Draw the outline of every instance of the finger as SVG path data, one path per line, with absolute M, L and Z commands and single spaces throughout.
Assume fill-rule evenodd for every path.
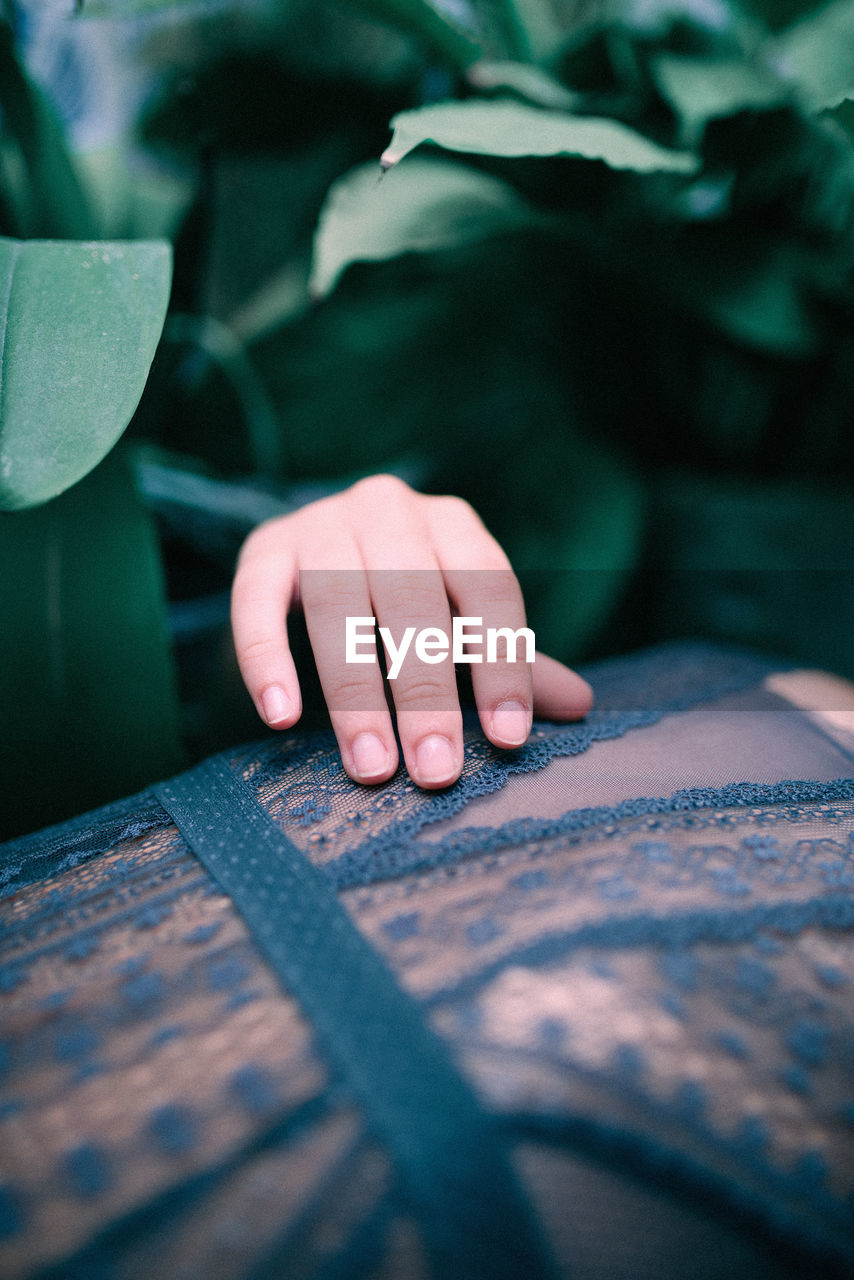
M 349 536 L 325 548 L 314 544 L 300 554 L 337 567 L 301 570 L 299 578 L 301 600 L 320 682 L 346 772 L 356 781 L 371 785 L 389 779 L 397 769 L 398 757 L 391 718 L 386 703 L 382 673 L 375 648 L 372 606 L 366 577 L 356 545 Z M 352 628 L 353 660 L 348 657 L 348 628 Z
M 257 528 L 243 546 L 232 586 L 231 605 L 232 632 L 238 663 L 243 680 L 261 718 L 272 728 L 286 728 L 298 721 L 302 708 L 298 678 L 288 643 L 286 621 L 294 589 L 295 565 L 281 522 L 275 521 Z
M 533 670 L 534 710 L 538 717 L 559 721 L 569 721 L 582 718 L 591 710 L 594 699 L 593 691 L 587 681 L 562 663 L 544 654 L 537 652 Z
M 432 569 L 372 571 L 369 576 L 372 599 L 386 651 L 386 667 L 396 712 L 399 735 L 408 773 L 418 785 L 430 789 L 448 785 L 458 778 L 463 762 L 462 719 L 450 644 L 451 624 L 450 610 L 442 576 L 434 562 Z
M 467 648 L 469 653 L 458 652 L 455 658 L 469 662 L 475 699 L 484 733 L 495 745 L 507 748 L 523 745 L 530 733 L 533 714 L 533 686 L 530 663 L 534 656 L 534 635 L 526 626 L 524 604 L 519 584 L 502 550 L 467 503 L 455 498 L 437 499 L 431 510 L 431 534 L 449 595 L 458 615 L 454 624 L 463 639 L 463 619 L 471 619 L 468 629 L 476 639 Z
M 371 566 L 368 575 L 371 598 L 386 649 L 386 666 L 397 717 L 397 726 L 407 770 L 417 785 L 430 789 L 449 785 L 460 775 L 463 759 L 462 721 L 450 645 L 441 642 L 451 634 L 451 620 L 446 588 L 430 544 L 424 500 L 392 477 L 374 477 L 370 485 L 356 486 L 352 492 L 355 522 L 362 531 L 359 544 L 365 563 Z

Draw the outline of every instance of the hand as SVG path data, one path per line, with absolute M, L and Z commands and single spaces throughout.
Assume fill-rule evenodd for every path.
M 375 618 L 399 649 L 406 628 L 438 628 L 451 638 L 452 614 L 483 619 L 483 628 L 526 626 L 521 591 L 505 554 L 467 503 L 455 497 L 420 495 L 394 476 L 373 476 L 340 493 L 258 526 L 242 547 L 232 591 L 232 630 L 241 674 L 261 717 L 272 729 L 292 726 L 302 713 L 299 683 L 287 640 L 286 617 L 291 608 L 302 606 L 321 684 L 347 773 L 359 783 L 380 783 L 397 769 L 398 754 L 379 664 L 345 662 L 345 618 Z M 389 680 L 406 768 L 414 781 L 423 788 L 445 787 L 458 778 L 463 762 L 462 720 L 451 653 L 437 663 L 419 659 L 411 643 L 394 680 Z M 572 720 L 585 715 L 593 702 L 589 684 L 562 664 L 538 653 L 534 663 L 507 661 L 502 643 L 496 659 L 471 665 L 473 689 L 481 725 L 490 742 L 503 749 L 521 746 L 529 736 L 533 712 L 549 719 Z

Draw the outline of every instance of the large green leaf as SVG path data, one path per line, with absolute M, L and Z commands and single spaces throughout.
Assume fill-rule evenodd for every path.
M 171 251 L 167 242 L 18 241 L 0 238 L 0 509 L 24 508 L 49 500 L 86 475 L 109 450 L 127 426 L 142 393 L 166 313 L 171 277 Z
M 166 630 L 162 576 L 156 528 L 136 495 L 128 461 L 120 447 L 77 486 L 50 503 L 31 511 L 0 514 L 0 701 L 4 747 L 0 839 L 68 817 L 169 775 L 182 766 L 174 675 Z
M 469 243 L 493 232 L 529 224 L 539 215 L 503 180 L 438 158 L 415 157 L 409 163 L 385 174 L 379 181 L 375 164 L 362 166 L 340 179 L 331 189 L 318 226 L 310 288 L 316 296 L 331 292 L 342 272 L 353 262 L 389 259 L 409 251 L 427 251 Z
M 854 6 L 850 0 L 831 0 L 830 4 L 802 19 L 778 37 L 775 43 L 775 58 L 782 71 L 797 84 L 808 106 L 816 110 L 836 106 L 846 98 L 854 96 Z
M 642 172 L 662 171 L 693 172 L 699 163 L 691 153 L 664 149 L 632 129 L 614 120 L 540 109 L 518 101 L 500 100 L 485 102 L 472 100 L 439 103 L 400 113 L 392 118 L 393 139 L 381 159 L 382 167 L 390 168 L 416 147 L 427 142 L 452 151 L 507 157 L 572 155 L 603 161 L 611 167 Z

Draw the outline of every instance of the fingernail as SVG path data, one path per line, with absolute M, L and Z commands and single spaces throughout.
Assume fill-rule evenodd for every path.
M 354 740 L 351 747 L 352 756 L 355 770 L 361 778 L 368 779 L 377 777 L 387 771 L 390 761 L 389 750 L 377 734 L 365 732 L 358 735 Z
M 292 704 L 282 688 L 274 685 L 267 688 L 261 696 L 261 702 L 264 719 L 271 727 L 288 720 L 292 711 Z
M 415 761 L 419 781 L 427 783 L 450 782 L 458 772 L 456 754 L 449 740 L 439 735 L 430 735 L 419 744 L 416 750 Z
M 506 701 L 498 704 L 492 715 L 492 731 L 495 737 L 511 745 L 522 745 L 526 740 L 530 732 L 531 722 L 528 710 L 524 705 L 516 701 Z

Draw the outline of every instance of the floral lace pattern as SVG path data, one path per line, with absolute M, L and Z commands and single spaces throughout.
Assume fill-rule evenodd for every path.
M 440 797 L 422 794 L 400 777 L 370 792 L 346 781 L 329 738 L 294 735 L 228 754 L 229 765 L 282 831 L 325 876 L 356 925 L 418 1007 L 503 1133 L 562 1274 L 598 1280 L 680 1276 L 690 1255 L 696 1277 L 851 1275 L 854 1264 L 854 780 L 846 747 L 799 732 L 808 721 L 780 702 L 780 728 L 803 754 L 799 778 L 689 786 L 676 759 L 669 794 L 649 791 L 649 760 L 689 708 L 700 724 L 728 699 L 743 712 L 742 728 L 775 713 L 759 695 L 772 662 L 688 645 L 652 651 L 594 670 L 597 710 L 580 726 L 541 725 L 530 748 L 501 756 L 471 732 L 463 780 Z M 0 1275 L 12 1277 L 365 1277 L 405 1280 L 428 1274 L 422 1230 L 401 1189 L 394 1161 L 367 1124 L 363 1101 L 327 1056 L 299 1002 L 276 980 L 243 920 L 150 793 L 0 849 Z M 560 805 L 566 761 L 595 751 L 604 771 L 621 741 L 621 798 L 607 805 Z M 551 776 L 557 811 L 547 814 L 525 803 Z M 509 820 L 488 821 L 500 798 Z

